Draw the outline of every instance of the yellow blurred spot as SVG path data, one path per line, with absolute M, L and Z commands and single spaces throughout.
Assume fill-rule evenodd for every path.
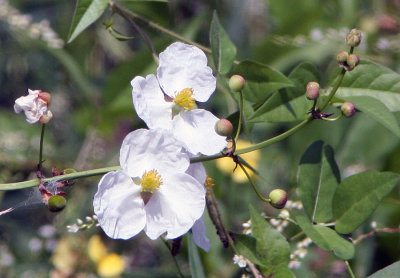
M 69 275 L 74 273 L 76 266 L 78 262 L 77 260 L 77 256 L 72 247 L 71 244 L 67 238 L 61 238 L 58 242 L 55 250 L 50 259 L 52 263 L 56 269 L 67 277 Z
M 115 253 L 111 253 L 101 259 L 97 267 L 97 273 L 98 273 L 100 277 L 109 278 L 113 277 L 117 277 L 123 273 L 125 266 L 125 264 L 122 258 L 122 257 Z
M 236 165 L 232 158 L 228 157 L 223 157 L 225 158 L 217 159 L 216 164 L 218 169 L 219 169 L 226 174 L 231 175 L 233 180 L 236 182 L 241 183 L 247 182 L 247 177 L 240 167 L 238 166 L 234 172 L 233 171 Z M 259 161 L 261 157 L 261 152 L 258 150 L 240 155 L 243 159 L 255 169 L 258 169 Z M 248 147 L 252 145 L 249 141 L 239 140 L 236 143 L 236 149 L 240 149 Z M 254 172 L 246 167 L 245 167 L 251 178 L 254 176 Z
M 99 235 L 94 235 L 89 239 L 88 246 L 88 253 L 89 257 L 93 262 L 97 264 L 101 259 L 107 255 L 107 249 L 103 242 L 102 241 Z

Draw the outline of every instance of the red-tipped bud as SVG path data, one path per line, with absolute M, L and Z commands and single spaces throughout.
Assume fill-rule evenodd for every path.
M 52 118 L 53 117 L 53 113 L 49 110 L 48 110 L 40 117 L 39 122 L 43 124 L 47 124 Z
M 344 102 L 341 107 L 342 114 L 346 117 L 352 117 L 355 113 L 355 107 L 353 103 L 349 102 Z
M 56 196 L 51 196 L 48 201 L 48 207 L 50 211 L 54 212 L 58 212 L 64 209 L 66 205 L 66 199 L 62 196 L 54 195 Z
M 230 79 L 229 80 L 229 86 L 233 92 L 237 92 L 241 91 L 244 87 L 245 83 L 245 79 L 240 75 L 232 75 Z
M 312 100 L 316 100 L 319 96 L 319 89 L 320 87 L 318 83 L 312 81 L 307 84 L 306 91 L 306 95 L 307 99 Z
M 270 203 L 274 208 L 281 209 L 285 207 L 287 200 L 288 196 L 286 191 L 281 189 L 273 189 L 275 190 L 271 191 L 269 195 Z
M 350 71 L 354 69 L 359 63 L 360 62 L 360 58 L 356 55 L 354 54 L 350 54 L 352 55 L 349 55 L 347 59 L 348 71 Z
M 215 129 L 216 133 L 222 136 L 228 136 L 232 133 L 233 129 L 233 125 L 232 124 L 229 120 L 225 119 L 220 119 L 215 125 Z
M 358 46 L 360 43 L 362 39 L 362 35 L 360 30 L 356 29 L 352 29 L 349 34 L 347 34 L 346 38 L 346 42 L 349 46 L 354 47 Z
M 40 92 L 38 95 L 39 98 L 41 99 L 49 105 L 51 101 L 51 94 L 47 92 L 41 91 Z

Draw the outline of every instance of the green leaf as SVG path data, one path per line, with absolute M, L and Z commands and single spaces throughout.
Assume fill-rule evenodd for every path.
M 288 103 L 290 101 L 299 97 L 304 98 L 307 82 L 314 81 L 318 82 L 320 78 L 318 71 L 312 63 L 306 62 L 297 66 L 288 76 L 290 80 L 292 80 L 295 87 L 289 87 L 284 91 L 280 91 L 276 92 L 269 98 L 263 104 L 260 108 L 258 108 L 250 118 L 253 122 L 262 122 L 267 121 L 271 122 L 271 116 L 267 113 L 272 111 L 278 107 Z M 308 107 L 310 105 L 310 101 L 304 101 L 304 99 L 300 100 L 305 104 L 300 107 Z M 285 105 L 283 108 L 287 114 L 291 114 L 290 111 L 289 105 Z M 287 122 L 285 115 L 281 115 L 284 117 L 277 118 L 282 120 Z M 305 115 L 304 110 L 300 114 Z
M 396 135 L 400 137 L 400 130 L 399 126 L 395 117 L 383 103 L 376 99 L 368 96 L 353 96 L 351 97 L 347 97 L 346 100 L 351 102 L 355 105 L 356 109 L 357 109 L 367 114 L 391 131 Z
M 382 269 L 367 277 L 368 278 L 395 278 L 399 277 L 400 269 L 400 261 L 398 261 Z
M 211 23 L 210 34 L 210 43 L 212 51 L 212 56 L 216 67 L 218 72 L 225 74 L 229 72 L 232 66 L 235 59 L 237 51 L 235 45 L 231 41 L 229 37 L 226 32 L 220 24 L 216 11 L 214 11 L 213 18 Z
M 332 202 L 335 191 L 340 182 L 340 173 L 334 157 L 334 153 L 332 147 L 328 145 L 325 145 L 323 141 L 317 141 L 309 146 L 301 158 L 298 170 L 297 179 L 298 187 L 297 192 L 303 204 L 306 213 L 311 218 L 313 222 L 326 222 L 332 219 L 333 215 L 332 210 Z
M 108 4 L 108 0 L 78 0 L 71 27 L 69 36 L 68 43 L 72 42 L 79 34 L 95 21 L 102 15 Z
M 372 214 L 383 198 L 385 198 L 399 182 L 399 174 L 388 172 L 380 172 L 373 170 L 369 170 L 346 178 L 338 187 L 333 199 L 333 212 L 334 216 L 337 221 L 335 228 L 338 232 L 344 234 L 353 232 L 360 225 Z
M 273 273 L 280 268 L 286 268 L 290 260 L 290 251 L 288 243 L 281 233 L 271 227 L 269 223 L 250 205 L 250 209 L 252 228 L 252 235 L 256 240 L 256 251 L 259 256 L 258 257 L 263 266 L 264 271 L 269 274 Z
M 333 251 L 336 256 L 342 259 L 347 260 L 351 259 L 354 255 L 355 250 L 353 244 L 340 236 L 337 232 L 327 227 L 319 225 L 312 225 L 310 221 L 306 216 L 301 213 L 296 211 L 292 211 L 291 214 L 293 214 L 295 219 L 297 223 L 307 236 L 316 244 L 322 249 L 326 251 Z
M 259 254 L 256 253 L 256 239 L 253 237 L 249 235 L 241 234 L 236 234 L 235 232 L 234 236 L 235 242 L 235 247 L 238 249 L 239 253 L 256 265 L 262 266 L 263 265 L 258 258 Z
M 287 268 L 282 268 L 278 269 L 274 272 L 274 276 L 272 277 L 277 278 L 295 278 L 295 276 L 291 270 L 290 270 L 286 267 Z
M 243 76 L 246 81 L 245 86 L 243 90 L 244 98 L 252 102 L 257 103 L 262 103 L 274 92 L 280 89 L 288 87 L 293 87 L 294 85 L 292 81 L 280 72 L 268 66 L 254 61 L 247 60 L 240 63 L 233 68 L 233 74 L 238 74 Z
M 362 60 L 358 66 L 352 72 L 347 72 L 342 83 L 335 96 L 347 101 L 350 96 L 367 96 L 375 98 L 386 105 L 391 112 L 400 111 L 400 75 L 390 69 L 383 66 L 367 60 Z
M 194 242 L 192 233 L 187 233 L 188 246 L 189 258 L 189 262 L 191 274 L 192 277 L 206 278 L 204 271 L 197 247 L 195 243 Z

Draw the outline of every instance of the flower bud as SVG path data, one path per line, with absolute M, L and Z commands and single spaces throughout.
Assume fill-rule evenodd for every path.
M 360 62 L 360 58 L 356 55 L 354 54 L 352 54 L 348 56 L 347 60 L 348 70 L 350 71 L 354 69 L 359 63 Z
M 244 87 L 245 83 L 245 79 L 240 75 L 233 75 L 229 80 L 229 86 L 232 91 L 237 92 L 241 91 Z
M 347 59 L 349 55 L 348 52 L 344 51 L 341 51 L 336 57 L 336 59 L 340 66 L 346 63 L 347 63 Z
M 229 120 L 225 119 L 220 119 L 215 125 L 215 129 L 216 133 L 222 136 L 228 136 L 232 133 L 233 129 L 232 123 Z
M 38 98 L 42 99 L 43 101 L 47 103 L 47 105 L 49 105 L 51 101 L 51 94 L 47 92 L 41 91 L 40 92 L 38 95 Z
M 347 34 L 346 38 L 346 42 L 349 46 L 354 47 L 358 46 L 360 44 L 362 37 L 361 31 L 357 29 L 352 29 L 349 34 Z
M 280 189 L 276 189 L 272 191 L 271 191 L 269 195 L 270 203 L 274 208 L 281 209 L 285 207 L 287 200 L 288 196 L 285 190 Z
M 307 99 L 312 100 L 316 100 L 319 96 L 319 87 L 320 87 L 318 83 L 312 81 L 307 84 L 306 91 L 306 95 Z
M 355 107 L 353 103 L 349 102 L 344 102 L 341 107 L 342 114 L 346 117 L 350 117 L 354 115 L 355 113 Z
M 48 201 L 48 207 L 50 211 L 54 212 L 58 212 L 64 209 L 66 205 L 66 200 L 63 196 L 55 195 L 56 196 L 51 196 Z
M 44 114 L 40 117 L 39 122 L 43 124 L 46 124 L 52 119 L 53 115 L 51 111 L 49 110 L 48 110 L 44 113 L 46 114 Z

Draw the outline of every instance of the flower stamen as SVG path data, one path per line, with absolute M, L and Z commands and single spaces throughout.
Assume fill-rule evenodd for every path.
M 146 192 L 153 193 L 153 191 L 155 191 L 159 189 L 159 188 L 163 183 L 160 175 L 157 170 L 152 170 L 148 172 L 146 171 L 143 175 L 141 181 L 140 179 L 140 184 L 142 187 L 141 192 Z
M 182 107 L 186 110 L 191 110 L 195 108 L 196 106 L 195 100 L 193 97 L 193 89 L 191 88 L 186 88 L 181 91 L 181 92 L 177 94 L 173 101 L 177 104 Z

